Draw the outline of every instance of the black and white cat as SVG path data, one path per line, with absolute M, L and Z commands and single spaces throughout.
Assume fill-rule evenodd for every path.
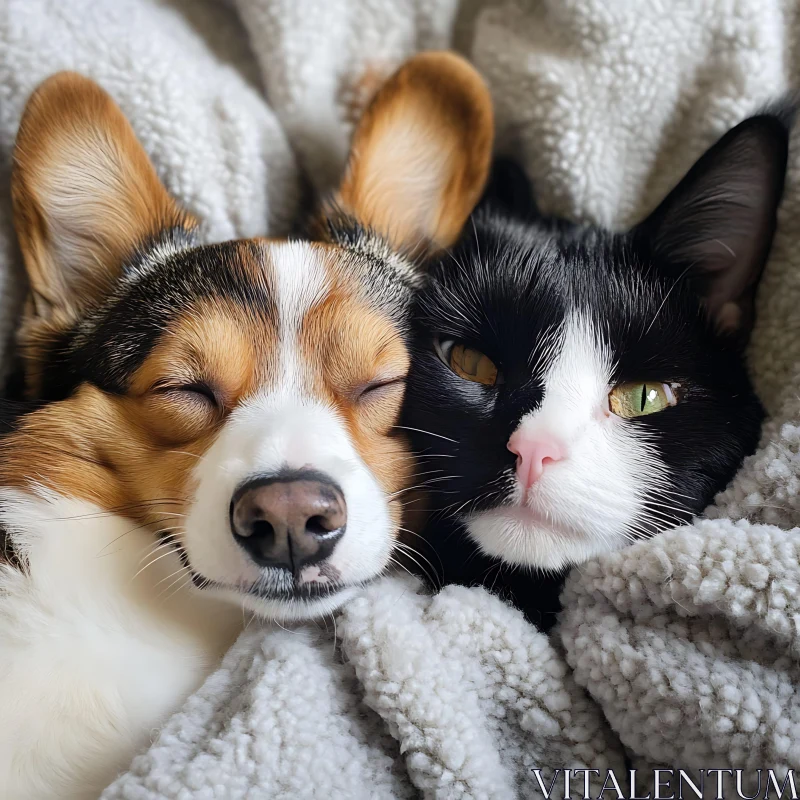
M 547 629 L 554 620 L 562 578 L 570 566 L 692 519 L 729 483 L 743 459 L 757 446 L 763 412 L 746 373 L 743 350 L 752 326 L 755 291 L 771 246 L 785 178 L 791 113 L 780 110 L 746 119 L 711 148 L 646 220 L 625 234 L 540 216 L 514 167 L 503 166 L 456 247 L 433 261 L 427 286 L 417 298 L 415 349 L 404 418 L 420 461 L 420 481 L 428 485 L 430 516 L 422 552 L 439 572 L 439 581 L 493 586 L 525 610 L 531 620 Z

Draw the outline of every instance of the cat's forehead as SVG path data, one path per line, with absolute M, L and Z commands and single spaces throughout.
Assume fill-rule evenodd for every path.
M 480 217 L 455 250 L 434 264 L 429 285 L 419 305 L 419 322 L 425 330 L 438 336 L 462 340 L 485 353 L 505 369 L 515 368 L 520 376 L 541 364 L 542 342 L 558 345 L 572 320 L 578 316 L 610 355 L 615 375 L 634 374 L 643 377 L 676 374 L 705 359 L 701 351 L 709 347 L 712 334 L 702 316 L 697 298 L 688 286 L 663 273 L 629 237 L 560 221 L 523 224 L 502 218 Z
M 578 308 L 591 312 L 592 307 L 604 304 L 622 305 L 626 310 L 646 311 L 652 306 L 653 294 L 667 285 L 663 276 L 642 258 L 626 237 L 596 228 L 559 221 L 544 221 L 535 224 L 503 226 L 492 220 L 478 230 L 478 240 L 472 247 L 474 253 L 493 273 L 497 293 L 512 303 L 528 302 L 540 305 L 545 302 L 555 310 L 568 314 Z M 630 307 L 634 300 L 640 300 L 638 308 Z
M 479 328 L 490 318 L 500 334 L 519 335 L 559 327 L 566 318 L 575 313 L 602 322 L 630 325 L 646 319 L 652 320 L 675 283 L 661 274 L 635 251 L 624 237 L 600 230 L 560 222 L 525 225 L 504 219 L 481 218 L 450 256 L 443 258 L 434 266 L 429 294 L 432 305 L 442 311 L 452 305 L 452 324 L 465 330 L 452 332 L 468 335 L 470 326 Z M 680 302 L 685 299 L 678 292 L 672 299 Z

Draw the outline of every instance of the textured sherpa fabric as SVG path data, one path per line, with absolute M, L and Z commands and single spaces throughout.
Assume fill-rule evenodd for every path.
M 106 793 L 106 798 L 483 797 L 536 797 L 529 768 L 581 767 L 620 769 L 623 744 L 636 765 L 694 768 L 800 768 L 798 673 L 800 479 L 800 249 L 795 221 L 800 217 L 800 142 L 794 137 L 787 190 L 772 255 L 762 283 L 750 361 L 757 388 L 771 416 L 759 449 L 706 514 L 707 519 L 584 565 L 569 578 L 560 626 L 550 642 L 486 592 L 449 587 L 432 599 L 398 578 L 379 581 L 326 625 L 283 631 L 250 627 L 218 670 Z M 120 102 L 170 190 L 203 220 L 207 241 L 287 230 L 304 182 L 325 189 L 337 182 L 355 118 L 380 80 L 411 52 L 454 43 L 475 62 L 489 83 L 497 108 L 498 147 L 523 161 L 543 209 L 619 227 L 645 216 L 711 142 L 735 123 L 800 82 L 798 0 L 674 0 L 666 4 L 579 0 L 0 0 L 0 335 L 10 330 L 21 286 L 8 209 L 10 151 L 25 99 L 38 81 L 59 68 L 77 69 L 99 80 Z
M 623 769 L 622 751 L 594 704 L 576 684 L 562 660 L 555 659 L 547 639 L 526 623 L 521 615 L 484 592 L 449 587 L 434 598 L 418 593 L 416 581 L 386 578 L 366 591 L 336 619 L 339 647 L 325 627 L 246 631 L 226 657 L 222 666 L 170 721 L 148 753 L 135 759 L 130 772 L 105 791 L 104 799 L 208 798 L 282 800 L 322 797 L 359 800 L 420 797 L 508 799 L 534 795 L 532 767 L 540 767 L 549 781 L 548 764 L 576 768 Z
M 410 582 L 388 579 L 370 588 L 339 617 L 344 655 L 354 667 L 367 704 L 378 712 L 400 745 L 411 780 L 426 796 L 453 798 L 513 798 L 535 794 L 534 768 L 540 768 L 549 781 L 552 767 L 618 769 L 623 767 L 622 751 L 591 702 L 579 688 L 544 636 L 526 623 L 520 612 L 506 606 L 483 590 L 448 587 L 432 598 L 415 593 Z
M 720 520 L 699 522 L 693 527 L 667 533 L 655 540 L 585 565 L 579 578 L 571 580 L 564 596 L 569 611 L 562 623 L 560 633 L 577 680 L 588 687 L 627 746 L 653 763 L 697 770 L 720 766 L 741 768 L 752 779 L 759 768 L 770 767 L 783 773 L 800 765 L 800 629 L 800 531 L 783 531 L 768 526 Z M 750 796 L 756 788 L 744 783 Z
M 352 668 L 342 663 L 331 639 L 313 629 L 277 630 L 268 631 L 253 624 L 229 651 L 220 668 L 169 722 L 149 752 L 134 761 L 130 773 L 105 793 L 105 797 L 144 798 L 296 798 L 328 797 L 385 800 L 415 796 L 411 786 L 404 780 L 399 748 L 375 714 L 360 702 Z

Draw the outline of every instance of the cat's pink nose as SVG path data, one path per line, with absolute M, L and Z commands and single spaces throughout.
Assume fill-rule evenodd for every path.
M 535 433 L 518 430 L 513 433 L 508 442 L 507 446 L 510 451 L 517 455 L 517 476 L 525 490 L 529 489 L 542 475 L 547 464 L 561 460 L 565 457 L 565 449 L 561 442 L 551 435 L 544 433 Z

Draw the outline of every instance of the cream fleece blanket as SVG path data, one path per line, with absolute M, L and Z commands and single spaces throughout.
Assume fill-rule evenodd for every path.
M 221 666 L 107 792 L 105 798 L 250 798 L 533 797 L 539 794 L 536 768 L 547 787 L 554 770 L 589 768 L 623 775 L 623 745 L 637 765 L 698 769 L 741 768 L 746 793 L 757 768 L 800 769 L 800 534 L 800 406 L 800 250 L 795 224 L 800 209 L 800 146 L 794 146 L 779 233 L 761 290 L 751 360 L 756 385 L 771 415 L 760 448 L 702 521 L 584 565 L 569 578 L 561 624 L 549 641 L 486 592 L 451 587 L 430 598 L 407 580 L 390 578 L 373 586 L 328 624 L 285 631 L 249 627 Z M 5 339 L 22 286 L 8 215 L 8 157 L 25 98 L 40 80 L 58 69 L 75 68 L 98 79 L 120 102 L 169 188 L 204 221 L 207 240 L 285 231 L 297 208 L 303 173 L 319 189 L 336 183 L 354 119 L 375 81 L 415 50 L 454 45 L 472 58 L 489 82 L 496 104 L 500 148 L 523 160 L 545 209 L 613 225 L 627 225 L 646 214 L 717 135 L 800 80 L 800 8 L 794 0 L 673 0 L 667 3 L 579 0 L 226 0 L 0 0 L 0 292 Z M 583 780 L 575 778 L 572 796 L 583 797 Z M 560 776 L 552 797 L 564 795 Z M 593 798 L 602 784 L 593 776 Z

